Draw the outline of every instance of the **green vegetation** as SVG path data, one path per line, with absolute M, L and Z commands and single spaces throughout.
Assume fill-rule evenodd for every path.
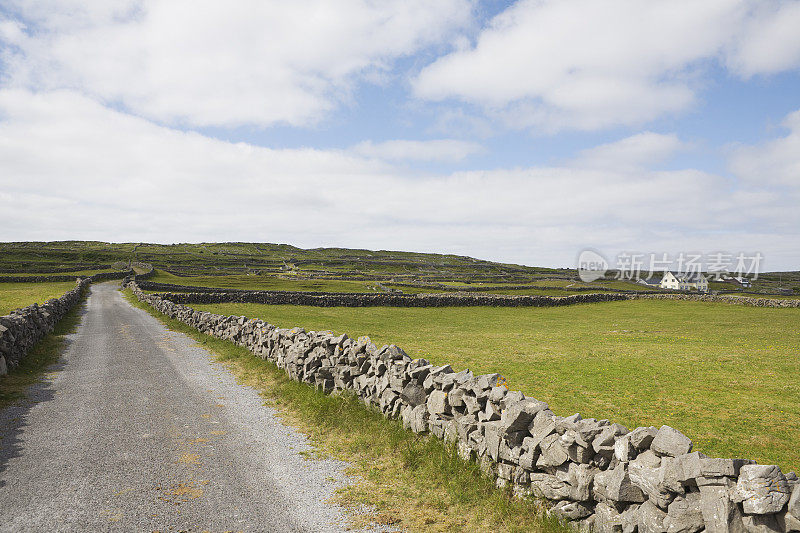
M 20 273 L 0 273 L 0 277 L 30 276 L 65 276 L 86 277 L 105 272 L 117 272 L 116 270 L 108 269 L 86 269 L 82 270 L 78 270 L 67 272 L 62 272 L 44 273 L 40 272 Z
M 52 298 L 57 298 L 76 286 L 76 282 L 44 282 L 40 283 L 0 283 L 0 315 L 5 315 L 18 308 L 25 307 L 34 303 L 41 304 Z
M 468 368 L 477 373 L 502 372 L 508 379 L 510 387 L 548 402 L 557 414 L 567 415 L 577 411 L 586 416 L 611 419 L 629 426 L 666 424 L 684 430 L 694 441 L 697 449 L 714 456 L 751 458 L 765 464 L 779 464 L 786 471 L 800 468 L 796 445 L 800 437 L 800 310 L 761 308 L 712 303 L 640 300 L 553 308 L 329 308 L 243 304 L 194 305 L 198 310 L 260 318 L 282 327 L 302 326 L 308 329 L 345 332 L 352 336 L 369 335 L 377 344 L 396 343 L 414 357 L 425 357 L 437 363 L 451 363 L 456 370 Z
M 81 319 L 82 303 L 77 305 L 63 317 L 55 327 L 53 332 L 47 335 L 35 345 L 31 349 L 18 366 L 11 370 L 7 375 L 0 377 L 0 410 L 6 407 L 23 397 L 28 387 L 40 380 L 49 367 L 58 360 L 64 348 L 65 336 L 75 331 Z
M 477 465 L 460 461 L 454 450 L 435 438 L 416 435 L 403 429 L 399 422 L 385 419 L 379 412 L 365 409 L 363 404 L 351 395 L 326 396 L 312 387 L 291 380 L 273 364 L 254 357 L 250 352 L 229 342 L 213 338 L 166 316 L 139 302 L 126 289 L 125 296 L 132 305 L 144 309 L 174 330 L 186 334 L 214 353 L 245 383 L 258 389 L 271 405 L 277 407 L 287 422 L 307 434 L 318 452 L 351 463 L 350 473 L 359 481 L 338 493 L 339 502 L 358 511 L 363 505 L 375 507 L 375 512 L 364 515 L 355 512 L 356 526 L 371 522 L 395 527 L 404 531 L 528 531 L 565 533 L 569 529 L 542 513 L 540 505 L 533 500 L 513 498 L 508 491 L 496 489 L 492 480 L 482 475 Z
M 284 279 L 273 276 L 257 275 L 194 276 L 186 277 L 177 276 L 161 270 L 157 270 L 155 275 L 148 280 L 154 282 L 205 287 L 256 290 L 284 290 L 307 291 L 348 292 L 376 292 L 376 282 L 368 282 L 341 280 L 332 280 Z

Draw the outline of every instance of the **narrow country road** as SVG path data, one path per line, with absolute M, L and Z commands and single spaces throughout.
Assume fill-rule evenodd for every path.
M 186 336 L 167 330 L 159 321 L 124 301 L 115 283 L 93 285 L 82 322 L 61 359 L 44 381 L 31 388 L 30 398 L 0 412 L 0 531 L 340 531 L 345 529 L 343 510 L 327 502 L 335 488 L 345 483 L 341 464 L 330 460 L 306 460 L 300 452 L 309 448 L 301 435 L 281 423 L 254 390 L 237 384 L 232 376 Z

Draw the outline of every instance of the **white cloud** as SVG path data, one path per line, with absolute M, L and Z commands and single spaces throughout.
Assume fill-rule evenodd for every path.
M 800 109 L 786 116 L 783 124 L 789 131 L 788 135 L 756 146 L 741 146 L 733 150 L 730 166 L 732 172 L 742 179 L 744 183 L 751 185 L 760 185 L 769 184 L 796 187 L 800 186 Z
M 620 170 L 644 168 L 649 168 L 663 161 L 678 151 L 686 147 L 685 143 L 681 142 L 675 134 L 661 134 L 650 132 L 643 132 L 618 141 L 593 147 L 582 151 L 575 162 L 579 166 Z
M 800 4 L 791 1 L 715 0 L 699 2 L 692 0 L 521 0 L 498 15 L 480 32 L 474 46 L 452 52 L 423 69 L 412 84 L 417 96 L 431 100 L 455 99 L 481 106 L 489 115 L 501 118 L 507 125 L 520 128 L 533 127 L 550 131 L 572 128 L 590 130 L 612 126 L 642 124 L 661 116 L 685 110 L 695 101 L 698 88 L 702 86 L 707 65 L 718 60 L 743 76 L 797 68 L 800 64 Z
M 479 143 L 449 139 L 440 139 L 438 140 L 419 141 L 409 140 L 394 140 L 377 143 L 370 141 L 364 141 L 352 147 L 351 151 L 359 155 L 391 161 L 413 160 L 422 161 L 460 161 L 472 155 L 483 152 L 484 148 Z
M 771 2 L 756 2 L 752 8 L 751 15 L 744 23 L 740 34 L 736 36 L 730 47 L 730 52 L 727 57 L 729 67 L 744 78 L 759 74 L 768 74 L 796 68 L 800 65 L 800 2 L 795 1 L 781 2 Z
M 785 267 L 796 266 L 800 236 L 800 183 L 779 192 L 755 186 L 738 192 L 726 178 L 694 170 L 654 171 L 642 164 L 641 154 L 663 154 L 677 142 L 668 136 L 635 138 L 599 148 L 593 153 L 621 161 L 626 157 L 642 166 L 635 171 L 612 169 L 603 164 L 571 163 L 562 166 L 462 172 L 424 177 L 407 175 L 381 161 L 341 151 L 274 149 L 232 143 L 174 130 L 111 110 L 73 92 L 33 93 L 20 90 L 0 90 L 0 106 L 0 240 L 83 238 L 96 240 L 178 242 L 235 240 L 289 242 L 302 246 L 341 246 L 462 253 L 481 257 L 540 265 L 571 265 L 579 248 L 589 245 L 604 250 L 637 249 L 644 251 L 719 250 L 760 250 L 769 257 L 781 257 Z M 658 149 L 638 149 L 637 145 L 664 145 Z
M 471 20 L 470 0 L 397 0 L 377 2 L 366 0 L 307 0 L 288 2 L 277 0 L 239 0 L 199 5 L 189 0 L 163 2 L 152 0 L 12 0 L 7 7 L 32 28 L 21 36 L 19 22 L 4 21 L 0 39 L 19 48 L 6 53 L 7 75 L 12 86 L 37 90 L 76 89 L 107 102 L 117 102 L 137 113 L 159 121 L 199 126 L 286 123 L 294 125 L 312 124 L 345 100 L 355 83 L 390 68 L 394 60 L 445 40 Z

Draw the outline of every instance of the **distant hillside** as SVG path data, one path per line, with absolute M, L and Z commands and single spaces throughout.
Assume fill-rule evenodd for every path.
M 27 267 L 49 265 L 55 268 L 76 264 L 111 263 L 118 261 L 136 261 L 150 263 L 159 268 L 178 275 L 219 274 L 289 274 L 305 277 L 340 277 L 409 278 L 439 281 L 466 279 L 477 281 L 481 280 L 524 281 L 539 277 L 574 277 L 574 271 L 491 262 L 464 256 L 426 253 L 338 248 L 303 249 L 286 244 L 258 243 L 210 243 L 165 245 L 144 243 L 109 243 L 90 241 L 60 241 L 56 242 L 24 242 L 0 243 L 0 268 Z

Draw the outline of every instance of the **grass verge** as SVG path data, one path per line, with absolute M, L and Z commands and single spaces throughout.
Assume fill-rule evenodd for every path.
M 85 304 L 85 299 L 77 304 L 58 322 L 51 333 L 47 335 L 34 345 L 18 366 L 11 370 L 7 375 L 0 377 L 0 409 L 6 408 L 23 396 L 27 388 L 40 380 L 47 368 L 58 360 L 62 353 L 64 347 L 66 335 L 74 332 L 81 320 L 81 312 Z
M 246 349 L 202 333 L 139 302 L 129 290 L 124 290 L 125 297 L 133 306 L 143 309 L 175 331 L 186 334 L 218 357 L 241 382 L 259 390 L 269 403 L 277 407 L 285 421 L 307 435 L 318 452 L 350 463 L 349 473 L 355 476 L 358 482 L 339 490 L 338 502 L 351 509 L 366 506 L 375 510 L 363 515 L 356 514 L 354 527 L 375 523 L 392 526 L 402 531 L 506 531 L 567 532 L 568 528 L 555 519 L 544 514 L 541 505 L 535 500 L 514 498 L 509 491 L 497 489 L 492 480 L 482 474 L 477 465 L 459 460 L 453 448 L 430 436 L 419 436 L 403 429 L 399 422 L 386 419 L 378 412 L 368 409 L 352 394 L 328 396 L 307 385 L 293 381 L 274 364 L 257 358 Z

